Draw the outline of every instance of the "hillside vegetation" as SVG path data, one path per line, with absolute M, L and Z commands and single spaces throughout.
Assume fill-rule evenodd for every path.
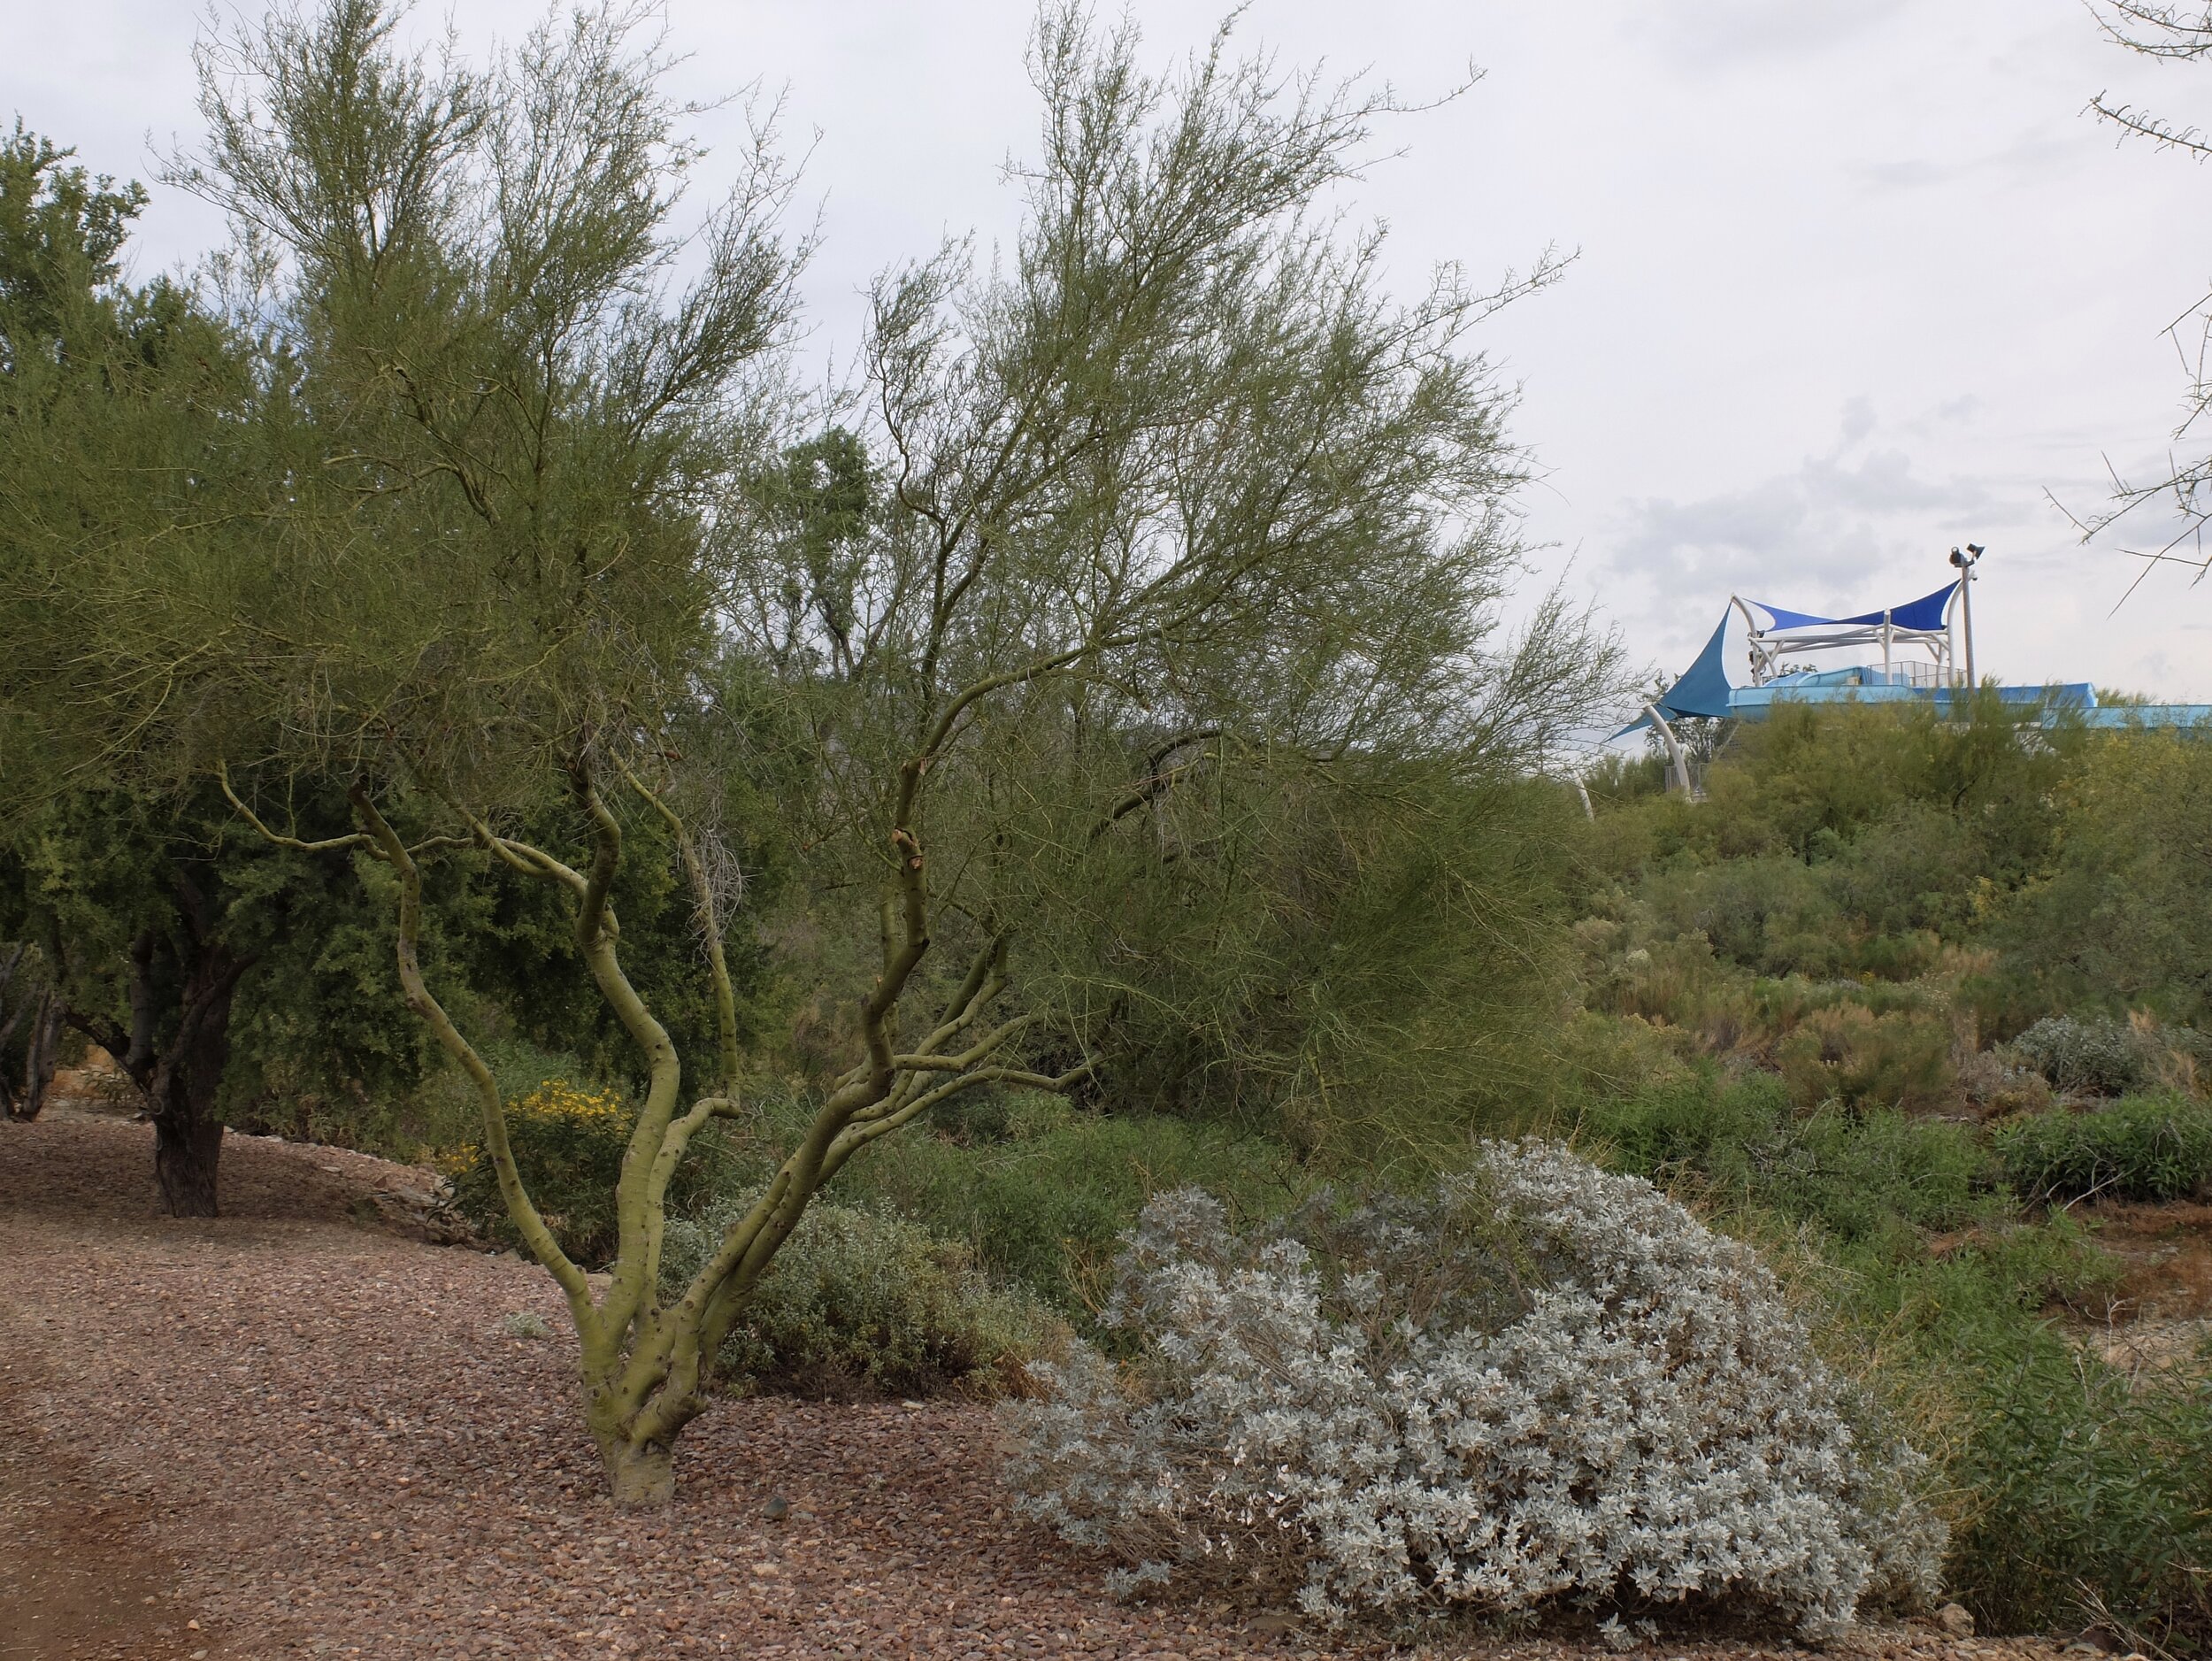
M 2194 1240 L 2187 1206 L 2164 1228 L 2145 1204 L 2187 1200 L 2212 1176 L 2212 747 L 2165 735 L 2019 732 L 1994 708 L 1954 727 L 1909 711 L 1801 709 L 1727 738 L 1697 803 L 1663 792 L 1657 766 L 1615 762 L 1591 777 L 1593 816 L 1569 792 L 1533 784 L 1511 800 L 1513 865 L 1475 849 L 1488 904 L 1519 932 L 1459 931 L 1447 983 L 1497 976 L 1511 988 L 1463 1009 L 1451 1084 L 1378 1091 L 1292 1057 L 1261 1081 L 1224 1060 L 1189 1068 L 1164 1103 L 1148 1071 L 1109 1068 L 1074 1102 L 1019 1090 L 979 1093 L 846 1181 L 847 1202 L 954 1249 L 974 1291 L 938 1324 L 1002 1358 L 964 1388 L 994 1388 L 1005 1357 L 1059 1320 L 1099 1335 L 1118 1241 L 1152 1194 L 1199 1186 L 1250 1224 L 1289 1214 L 1318 1188 L 1412 1191 L 1437 1172 L 1467 1169 L 1482 1138 L 1555 1134 L 1617 1171 L 1647 1177 L 1769 1256 L 1829 1360 L 1929 1459 L 1915 1481 L 1951 1529 L 1946 1587 L 1993 1629 L 2074 1630 L 2101 1620 L 2116 1634 L 2185 1649 L 2208 1634 L 2212 1382 L 2195 1348 L 2206 1307 L 2142 1325 L 2154 1344 L 2116 1343 L 2146 1311 L 2131 1258 L 2104 1243 Z M 713 1138 L 690 1191 L 701 1216 L 757 1187 L 812 1084 L 807 988 L 785 985 L 796 1033 L 756 1121 Z M 754 1377 L 825 1386 L 824 1356 L 864 1375 L 869 1344 L 813 1332 L 776 1360 L 773 1310 L 744 1337 Z M 1299 923 L 1321 953 L 1375 952 L 1387 943 L 1316 885 Z M 533 1051 L 515 1063 L 518 1096 L 544 1067 L 589 1074 L 582 1063 Z M 852 1269 L 851 1308 L 881 1307 L 881 1266 Z M 479 1214 L 497 1226 L 497 1197 L 477 1179 Z M 881 1341 L 886 1351 L 928 1350 L 911 1333 Z M 623 1143 L 611 1132 L 597 1158 L 611 1172 Z M 810 1321 L 837 1319 L 817 1287 Z
M 2016 730 L 1994 709 L 1953 727 L 1916 712 L 1798 709 L 1729 737 L 1698 804 L 1658 793 L 1655 765 L 1609 768 L 1580 855 L 1573 909 L 1581 1002 L 1569 1028 L 1555 1118 L 1615 1165 L 1668 1183 L 1784 1263 L 1831 1349 L 1916 1426 L 1953 1524 L 1950 1587 L 1985 1623 L 2041 1629 L 2101 1619 L 2119 1634 L 2187 1649 L 2208 1639 L 2212 1406 L 2198 1326 L 2183 1319 L 2150 1347 L 2109 1342 L 2147 1310 L 2126 1261 L 2103 1247 L 2115 1203 L 2185 1199 L 2212 1174 L 2212 746 L 2165 734 Z

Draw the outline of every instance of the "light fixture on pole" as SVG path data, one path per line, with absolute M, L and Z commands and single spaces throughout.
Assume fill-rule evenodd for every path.
M 1972 634 L 1970 593 L 1978 561 L 1985 551 L 1984 546 L 1968 543 L 1963 553 L 1956 546 L 1950 551 L 1949 563 L 1961 571 L 1960 593 L 1963 629 L 1966 681 L 1970 690 L 1978 688 Z

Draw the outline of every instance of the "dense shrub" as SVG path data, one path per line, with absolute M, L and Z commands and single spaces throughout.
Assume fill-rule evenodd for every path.
M 2059 1088 L 2119 1096 L 2141 1087 L 2149 1079 L 2154 1060 L 2154 1050 L 2146 1037 L 2122 1021 L 2057 1016 L 2039 1019 L 2016 1038 L 2010 1047 L 2015 1055 Z
M 1211 1123 L 1152 1115 L 1101 1115 L 1072 1111 L 1062 1099 L 1024 1092 L 987 1101 L 947 1119 L 941 1133 L 895 1137 L 856 1160 L 837 1178 L 840 1199 L 906 1217 L 941 1238 L 963 1242 L 991 1275 L 1023 1285 L 1065 1313 L 1077 1316 L 1103 1299 L 1117 1242 L 1153 1193 L 1194 1183 L 1223 1194 L 1244 1215 L 1273 1215 L 1293 1203 L 1311 1182 L 1281 1142 Z M 766 1166 L 750 1157 L 772 1138 L 786 1105 L 768 1106 L 759 1142 L 733 1150 L 739 1183 L 766 1180 Z
M 1583 1107 L 1578 1132 L 1617 1168 L 1663 1182 L 1687 1184 L 1725 1210 L 1770 1210 L 1793 1225 L 1813 1223 L 1841 1242 L 1918 1246 L 1917 1230 L 1954 1228 L 1981 1219 L 1991 1209 L 1998 1175 L 1989 1157 L 1964 1126 L 1886 1111 L 1796 1112 L 1783 1081 L 1763 1073 L 1726 1080 L 1709 1069 L 1617 1097 L 1600 1099 Z
M 2001 909 L 1993 931 L 2009 975 L 2043 988 L 2047 1008 L 2066 1009 L 2096 1002 L 2154 1008 L 2167 1019 L 2212 1027 L 2212 745 L 2181 734 L 2148 733 L 2110 736 L 2090 745 L 2058 798 L 2063 804 L 2063 831 L 2054 860 Z
M 1901 936 L 1917 930 L 1954 931 L 1967 922 L 1980 852 L 1971 830 L 1953 812 L 1929 802 L 1909 800 L 1897 803 L 1881 820 L 1859 831 L 1820 872 L 1824 885 L 1839 910 L 1878 936 Z
M 1776 1058 L 1794 1096 L 1804 1106 L 1832 1100 L 1853 1107 L 1929 1108 L 1945 1100 L 1956 1079 L 1951 1056 L 1953 1040 L 1948 1023 L 1935 1017 L 1903 1011 L 1881 1015 L 1854 1003 L 1813 1012 L 1777 1047 Z
M 1717 958 L 1709 941 L 1700 933 L 1629 947 L 1593 969 L 1589 992 L 1591 1004 L 1609 1012 L 1690 1032 L 1708 1050 L 1724 1051 L 1751 1034 L 1744 973 Z
M 1878 1016 L 1899 1013 L 1941 1014 L 1948 1011 L 1949 1000 L 1943 991 L 1923 981 L 1876 980 L 1870 981 L 1845 978 L 1816 979 L 1793 975 L 1755 981 L 1751 988 L 1752 1004 L 1762 1023 L 1782 1034 L 1789 1031 L 1815 1012 L 1855 1004 Z
M 2033 1331 L 1987 1354 L 1962 1371 L 1978 1408 L 1960 1467 L 1972 1483 L 1969 1514 L 1953 1543 L 1952 1573 L 1959 1595 L 1987 1628 L 2007 1631 L 2064 1629 L 2094 1620 L 2117 1622 L 2131 1647 L 2201 1655 L 2212 1647 L 2212 1380 L 2186 1377 L 2128 1376 L 2049 1331 Z
M 1651 902 L 1662 925 L 1676 934 L 1702 933 L 1719 957 L 1751 969 L 1779 973 L 1796 969 L 1814 973 L 1832 972 L 1839 960 L 1841 933 L 1833 927 L 1835 911 L 1817 876 L 1802 860 L 1787 855 L 1772 855 L 1675 870 L 1649 886 Z
M 614 1188 L 636 1114 L 632 1103 L 611 1090 L 590 1089 L 556 1077 L 506 1103 L 508 1137 L 521 1179 L 561 1248 L 578 1262 L 595 1265 L 611 1257 L 618 1242 Z M 493 1160 L 480 1139 L 447 1154 L 443 1161 L 456 1207 L 481 1232 L 512 1247 L 520 1243 L 501 1195 Z
M 1847 1423 L 1844 1390 L 1818 1360 L 1760 1260 L 1640 1180 L 1605 1173 L 1552 1145 L 1484 1143 L 1475 1170 L 1415 1199 L 1386 1200 L 1339 1215 L 1311 1204 L 1287 1231 L 1236 1236 L 1217 1203 L 1194 1191 L 1155 1200 L 1131 1236 L 1109 1319 L 1141 1345 L 1132 1380 L 1086 1348 L 1048 1373 L 1053 1399 L 1018 1408 L 1011 1475 L 1028 1513 L 1125 1558 L 1124 1586 L 1180 1580 L 1298 1602 L 1319 1618 L 1462 1606 L 1496 1611 L 1533 1609 L 1562 1599 L 1694 1605 L 1786 1619 L 1811 1634 L 1835 1632 L 1870 1598 L 1929 1592 L 1940 1530 L 1893 1484 L 1913 1459 L 1900 1447 L 1865 1459 Z
M 2073 1112 L 2062 1109 L 2016 1118 L 1996 1127 L 1992 1142 L 2015 1187 L 2028 1196 L 2070 1198 L 2096 1194 L 2139 1200 L 2170 1200 L 2187 1196 L 2212 1179 L 2212 1106 L 2173 1094 L 2128 1097 L 2096 1111 Z
M 766 1387 L 841 1397 L 857 1394 L 993 1396 L 1024 1388 L 1027 1360 L 1060 1342 L 1064 1328 L 1033 1296 L 996 1284 L 980 1271 L 964 1244 L 939 1239 L 910 1222 L 830 1202 L 817 1202 L 777 1256 L 723 1349 L 721 1362 L 735 1374 Z M 695 1219 L 672 1220 L 664 1240 L 662 1281 L 672 1295 L 696 1273 L 743 1202 L 733 1200 Z

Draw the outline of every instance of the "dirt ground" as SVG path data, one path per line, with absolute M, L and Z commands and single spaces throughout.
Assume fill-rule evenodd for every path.
M 660 1514 L 619 1513 L 604 1502 L 572 1400 L 567 1341 L 505 1336 L 503 1316 L 530 1310 L 562 1331 L 558 1298 L 541 1272 L 511 1259 L 411 1238 L 403 1199 L 421 1174 L 351 1153 L 234 1136 L 223 1153 L 223 1219 L 186 1222 L 155 1216 L 148 1127 L 65 1103 L 32 1126 L 0 1124 L 0 1661 L 95 1657 L 194 1661 L 306 1655 L 388 1658 L 649 1657 L 1332 1657 L 1381 1654 L 1263 1616 L 1117 1605 L 1102 1595 L 1101 1569 L 1010 1517 L 995 1483 L 992 1417 L 972 1406 L 731 1402 L 695 1426 L 680 1451 L 680 1501 Z M 1859 1634 L 1854 1653 L 2050 1657 L 2047 1642 L 1956 1641 L 1919 1625 Z M 1661 1642 L 1653 1661 L 1702 1653 L 1747 1661 L 1770 1649 Z M 1549 1642 L 1484 1647 L 1499 1657 L 1572 1653 Z

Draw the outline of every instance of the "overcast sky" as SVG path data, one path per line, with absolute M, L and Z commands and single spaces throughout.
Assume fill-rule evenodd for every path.
M 1941 585 L 1949 547 L 1971 539 L 1990 548 L 1975 602 L 1978 667 L 2010 681 L 2070 680 L 2212 702 L 2212 584 L 2162 570 L 2113 614 L 2138 565 L 2116 550 L 2083 549 L 2051 497 L 2084 514 L 2104 504 L 2106 458 L 2127 475 L 2159 468 L 2186 382 L 2163 329 L 2212 283 L 2212 172 L 2115 135 L 2081 112 L 2093 93 L 2212 116 L 2212 70 L 2140 60 L 2104 42 L 2078 0 L 1583 0 L 1572 6 L 1446 0 L 1255 0 L 1239 31 L 1247 44 L 1386 80 L 1413 101 L 1444 92 L 1471 61 L 1486 75 L 1465 97 L 1391 124 L 1354 205 L 1391 227 L 1390 268 L 1409 294 L 1444 259 L 1482 275 L 1527 265 L 1548 244 L 1578 252 L 1566 280 L 1489 325 L 1491 354 L 1524 393 L 1515 427 L 1546 473 L 1523 504 L 1541 553 L 1532 584 L 1560 579 L 1601 604 L 1640 661 L 1682 668 L 1733 592 L 1815 611 L 1897 604 Z M 826 239 L 807 281 L 813 354 L 849 363 L 868 274 L 961 231 L 1004 242 L 1018 205 L 998 168 L 1034 148 L 1035 100 L 1022 67 L 1030 8 L 1023 1 L 669 0 L 682 90 L 704 98 L 757 80 L 787 90 L 787 140 L 810 150 L 804 186 Z M 0 104 L 106 173 L 148 177 L 154 147 L 196 136 L 190 49 L 200 18 L 172 0 L 8 0 Z M 189 262 L 222 235 L 204 208 L 157 188 L 141 230 L 138 273 Z M 1149 0 L 1131 6 L 1156 63 L 1202 43 L 1215 8 Z M 519 35 L 539 11 L 526 0 L 455 0 L 449 12 L 466 48 Z M 734 111 L 707 119 L 709 141 L 738 136 Z

